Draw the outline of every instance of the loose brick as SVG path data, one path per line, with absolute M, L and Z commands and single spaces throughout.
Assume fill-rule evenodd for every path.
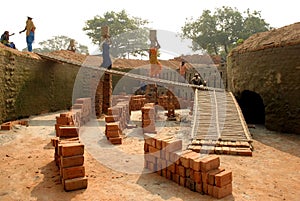
M 222 187 L 214 186 L 213 189 L 213 197 L 218 198 L 218 199 L 223 198 L 227 196 L 232 194 L 232 183 L 230 183 Z
M 214 186 L 209 184 L 207 186 L 207 194 L 212 196 L 213 194 L 213 192 Z
M 162 151 L 152 146 L 149 146 L 149 153 L 154 156 L 158 158 L 160 158 L 161 153 L 159 152 Z
M 85 167 L 83 166 L 74 166 L 76 167 L 61 168 L 62 170 L 62 175 L 61 175 L 64 180 L 69 179 L 71 179 L 79 177 L 84 177 L 85 175 Z
M 208 172 L 210 170 L 216 169 L 218 168 L 220 164 L 220 160 L 218 156 L 212 155 L 210 155 L 206 157 L 201 160 L 201 171 L 206 172 Z
M 195 183 L 191 178 L 187 178 L 186 181 L 186 187 L 190 189 L 191 191 L 195 191 Z
M 215 175 L 221 173 L 219 172 L 225 171 L 225 169 L 221 167 L 217 168 L 219 169 L 212 170 L 208 172 L 208 184 L 213 185 L 215 185 Z
M 190 159 L 196 158 L 199 157 L 199 154 L 195 152 L 189 152 L 189 153 L 182 155 L 180 158 L 181 165 L 187 168 L 190 168 Z
M 122 137 L 112 137 L 110 139 L 109 137 L 109 141 L 112 142 L 110 143 L 115 145 L 118 144 L 122 144 Z
M 157 157 L 154 156 L 150 154 L 146 154 L 145 153 L 144 158 L 146 161 L 151 162 L 155 164 L 157 163 Z
M 106 126 L 106 130 L 108 131 L 115 130 L 119 130 L 120 126 L 120 123 L 119 122 L 116 122 L 112 123 L 107 123 Z
M 186 178 L 185 177 L 181 177 L 180 175 L 180 184 L 179 182 L 180 186 L 181 186 L 185 187 L 186 185 Z
M 61 156 L 60 161 L 61 159 L 61 167 L 65 168 L 69 167 L 78 166 L 82 166 L 84 163 L 84 156 L 82 155 L 76 155 L 78 156 L 65 157 Z
M 167 166 L 167 170 L 175 174 L 176 170 L 176 164 L 169 162 L 167 162 L 168 168 Z
M 113 138 L 120 137 L 120 131 L 118 130 L 110 130 L 106 131 L 106 136 L 109 138 Z
M 164 143 L 161 144 L 163 144 L 163 148 L 166 148 L 167 153 L 168 152 L 172 152 L 179 151 L 182 149 L 182 140 L 176 139 L 170 141 L 166 141 L 166 143 L 165 147 L 164 147 Z
M 67 157 L 69 156 L 82 155 L 84 154 L 84 144 L 80 143 L 70 142 L 72 143 L 69 143 L 58 145 L 61 146 L 61 153 L 60 155 Z
M 202 183 L 197 183 L 196 182 L 195 187 L 196 192 L 203 193 Z
M 173 174 L 172 178 L 174 182 L 176 182 L 178 185 L 180 182 L 180 176 L 177 174 Z
M 198 171 L 194 171 L 194 181 L 197 183 L 202 183 L 202 173 Z
M 232 182 L 232 172 L 228 170 L 226 170 L 224 171 L 219 173 L 215 175 L 215 183 L 217 187 L 222 187 Z
M 64 126 L 63 127 L 59 127 L 60 132 L 59 137 L 65 138 L 72 137 L 79 137 L 79 128 L 74 126 L 67 126 L 69 127 Z
M 68 179 L 63 181 L 64 190 L 67 191 L 71 191 L 75 190 L 86 189 L 88 185 L 88 181 L 86 177 L 79 177 L 81 178 Z

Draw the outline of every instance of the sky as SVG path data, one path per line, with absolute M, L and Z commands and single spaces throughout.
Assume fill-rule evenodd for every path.
M 130 17 L 138 17 L 149 21 L 148 27 L 152 29 L 162 30 L 179 34 L 187 19 L 193 18 L 196 19 L 201 15 L 203 10 L 214 10 L 223 6 L 229 6 L 233 8 L 237 8 L 240 12 L 246 11 L 247 9 L 261 11 L 262 18 L 273 27 L 277 28 L 298 22 L 300 22 L 300 15 L 299 8 L 295 0 L 276 1 L 262 0 L 183 0 L 153 0 L 149 1 L 135 0 L 109 0 L 105 1 L 101 0 L 86 0 L 82 1 L 60 0 L 51 0 L 47 1 L 35 0 L 28 1 L 20 0 L 9 0 L 6 9 L 1 9 L 1 14 L 0 30 L 1 34 L 7 30 L 11 33 L 16 33 L 9 39 L 16 44 L 17 49 L 21 50 L 26 47 L 25 32 L 19 35 L 19 31 L 24 29 L 27 16 L 31 16 L 36 27 L 35 41 L 32 48 L 37 48 L 39 42 L 50 39 L 54 36 L 64 35 L 74 39 L 80 44 L 88 46 L 91 54 L 96 51 L 96 46 L 92 45 L 91 41 L 83 30 L 86 21 L 97 15 L 102 16 L 106 12 L 114 11 L 119 12 L 124 9 Z

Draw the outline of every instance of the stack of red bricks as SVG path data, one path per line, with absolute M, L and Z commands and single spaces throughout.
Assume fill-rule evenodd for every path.
M 129 108 L 130 106 L 130 111 L 134 111 L 141 110 L 141 109 L 144 105 L 146 102 L 146 100 L 145 95 L 135 95 L 130 98 Z
M 182 151 L 182 141 L 174 138 L 160 138 L 149 135 L 151 134 L 146 134 L 144 147 L 145 155 L 145 167 L 150 170 L 175 182 L 182 186 L 189 188 L 190 190 L 209 195 L 218 198 L 222 198 L 232 194 L 232 172 L 220 167 L 220 160 L 218 156 L 214 155 L 204 155 L 204 156 L 190 150 L 186 150 Z
M 51 140 L 52 144 L 55 148 L 55 161 L 60 171 L 60 177 L 63 187 L 65 191 L 69 191 L 83 189 L 87 188 L 88 182 L 85 176 L 84 157 L 84 145 L 80 142 L 78 137 L 68 138 L 56 137 Z
M 61 113 L 56 119 L 55 129 L 56 131 L 56 138 L 51 139 L 52 143 L 55 148 L 55 152 L 54 156 L 56 164 L 59 167 L 61 180 L 65 191 L 77 190 L 87 188 L 87 178 L 85 177 L 84 156 L 84 144 L 81 143 L 79 139 L 79 132 L 80 126 L 90 120 L 91 108 L 91 98 L 78 98 L 73 106 L 71 111 L 65 113 Z
M 105 118 L 106 124 L 105 134 L 108 140 L 113 144 L 122 144 L 122 132 L 126 127 L 126 125 L 130 118 L 129 105 L 125 102 L 121 102 L 116 105 L 112 107 L 108 108 L 108 114 Z
M 86 123 L 90 120 L 91 110 L 92 112 L 91 105 L 91 98 L 77 98 L 70 111 L 74 113 L 75 120 L 74 118 L 75 124 L 75 125 L 79 126 Z
M 155 122 L 155 112 L 154 103 L 146 103 L 145 106 L 141 108 L 142 112 L 142 124 L 143 132 L 146 133 L 156 133 Z

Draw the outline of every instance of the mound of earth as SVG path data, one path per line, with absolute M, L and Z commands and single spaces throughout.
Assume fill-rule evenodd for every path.
M 242 52 L 249 51 L 255 51 L 263 49 L 276 47 L 289 46 L 297 44 L 300 44 L 300 22 L 298 22 L 293 24 L 276 29 L 274 29 L 270 31 L 258 33 L 251 36 L 240 45 L 232 51 Z

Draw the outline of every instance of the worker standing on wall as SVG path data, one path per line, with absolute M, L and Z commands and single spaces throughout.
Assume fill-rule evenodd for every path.
M 28 20 L 27 18 L 25 29 L 19 32 L 20 34 L 25 31 L 26 31 L 26 36 L 27 48 L 29 52 L 32 52 L 32 44 L 34 40 L 35 32 L 36 27 L 35 26 L 32 20 L 34 18 L 32 18 L 28 16 Z

